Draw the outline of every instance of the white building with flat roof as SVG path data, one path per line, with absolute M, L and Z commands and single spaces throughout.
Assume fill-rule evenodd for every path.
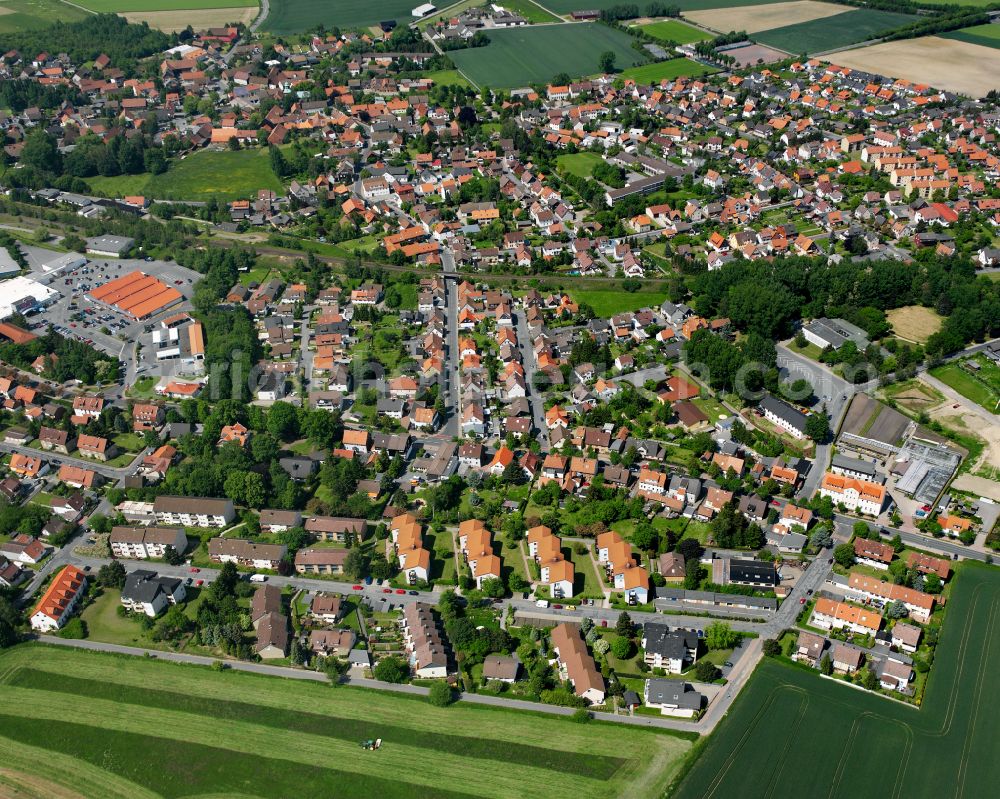
M 430 3 L 425 3 L 414 8 L 411 12 L 412 16 L 416 18 L 421 18 L 435 12 L 437 10 L 436 6 Z
M 16 313 L 25 314 L 30 313 L 46 306 L 55 301 L 59 296 L 58 292 L 28 277 L 19 276 L 0 282 L 0 319 L 5 319 Z

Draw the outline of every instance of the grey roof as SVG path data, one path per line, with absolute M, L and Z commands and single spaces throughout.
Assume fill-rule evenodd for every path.
M 646 698 L 648 703 L 653 704 L 674 706 L 681 708 L 696 710 L 701 708 L 703 698 L 701 694 L 693 690 L 689 684 L 681 681 L 665 679 L 649 679 L 646 684 Z
M 181 579 L 166 576 L 158 577 L 155 571 L 147 570 L 137 570 L 127 574 L 121 594 L 122 600 L 140 603 L 148 603 L 153 602 L 158 594 L 162 592 L 168 595 L 173 595 Z
M 766 395 L 759 403 L 761 409 L 772 413 L 790 425 L 801 433 L 805 433 L 806 421 L 807 418 L 805 414 L 771 395 Z
M 684 659 L 690 649 L 696 649 L 698 644 L 697 634 L 688 631 L 678 630 L 671 631 L 667 624 L 649 623 L 643 627 L 643 636 L 646 652 L 659 655 L 670 659 Z
M 878 473 L 874 464 L 860 459 L 854 458 L 844 455 L 838 453 L 833 456 L 832 463 L 832 467 L 867 475 L 874 476 Z
M 804 329 L 824 340 L 831 346 L 838 350 L 848 339 L 855 342 L 859 349 L 864 349 L 869 343 L 866 333 L 856 326 L 842 319 L 833 319 L 821 318 L 807 324 Z

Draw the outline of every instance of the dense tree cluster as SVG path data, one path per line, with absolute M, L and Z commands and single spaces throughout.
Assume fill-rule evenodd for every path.
M 46 333 L 24 344 L 9 342 L 0 343 L 0 360 L 17 366 L 23 369 L 30 369 L 33 362 L 40 356 L 55 356 L 46 358 L 43 376 L 59 383 L 76 379 L 88 384 L 112 380 L 117 374 L 121 364 L 116 358 L 94 349 L 85 343 L 65 337 L 50 328 Z
M 16 50 L 29 57 L 42 52 L 67 53 L 74 63 L 80 64 L 92 61 L 103 53 L 109 56 L 112 65 L 131 75 L 135 73 L 138 60 L 162 51 L 170 47 L 170 37 L 158 30 L 152 29 L 145 23 L 131 25 L 124 17 L 111 14 L 98 14 L 70 23 L 56 21 L 52 25 L 36 30 L 3 33 L 0 37 L 0 51 Z
M 931 335 L 925 345 L 926 353 L 935 356 L 961 349 L 966 343 L 1000 333 L 1000 285 L 984 277 L 977 277 L 975 264 L 967 258 L 938 256 L 930 249 L 918 252 L 914 264 L 891 260 L 872 263 L 847 259 L 834 265 L 823 259 L 790 256 L 770 262 L 735 262 L 693 278 L 694 308 L 705 317 L 728 316 L 739 330 L 754 332 L 766 337 L 788 336 L 794 323 L 801 318 L 837 317 L 858 319 L 860 314 L 876 322 L 880 317 L 864 308 L 883 311 L 909 305 L 920 305 L 934 309 L 945 317 L 941 330 Z

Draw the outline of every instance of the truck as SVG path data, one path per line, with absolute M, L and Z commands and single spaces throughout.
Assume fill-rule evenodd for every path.
M 263 583 L 267 581 L 267 576 L 260 574 L 253 574 L 250 578 L 250 582 L 255 583 Z

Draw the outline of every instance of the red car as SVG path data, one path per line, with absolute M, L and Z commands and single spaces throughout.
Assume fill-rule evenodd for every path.
M 382 593 L 386 594 L 390 594 L 392 593 L 392 589 L 390 588 L 383 588 L 382 591 Z
M 199 573 L 200 569 L 196 567 L 191 567 L 189 570 L 190 573 Z
M 361 585 L 354 585 L 353 587 L 352 585 L 352 590 L 359 591 L 363 590 L 363 586 Z
M 395 594 L 405 595 L 407 590 L 399 588 L 401 589 L 396 589 Z
M 562 609 L 563 607 L 563 605 L 559 604 L 554 604 L 553 603 L 552 608 L 557 609 Z
M 799 599 L 800 603 L 800 604 L 804 605 L 806 603 L 806 599 L 804 597 Z
M 202 586 L 204 582 L 202 579 L 198 579 L 195 584 L 197 586 Z

